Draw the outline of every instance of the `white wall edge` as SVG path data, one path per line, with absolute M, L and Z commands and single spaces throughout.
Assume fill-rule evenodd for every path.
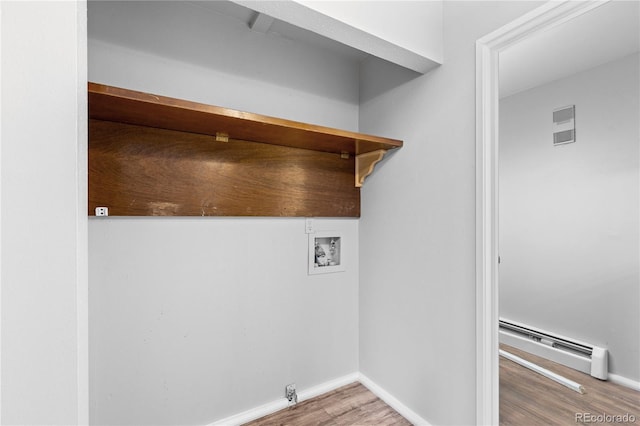
M 248 410 L 243 412 L 217 421 L 205 426 L 237 426 L 276 412 L 285 408 L 289 405 L 283 395 L 282 398 Z M 320 384 L 298 392 L 298 402 L 301 402 L 349 384 L 358 381 L 360 374 L 356 372 Z
M 360 374 L 359 381 L 374 394 L 388 405 L 397 411 L 401 415 L 415 426 L 431 426 L 431 424 L 405 405 L 399 400 L 363 374 Z
M 88 199 L 88 123 L 86 119 L 88 115 L 87 75 L 88 71 L 87 56 L 88 43 L 87 30 L 87 0 L 78 0 L 76 4 L 77 32 L 77 59 L 76 63 L 77 89 L 77 112 L 78 116 L 77 127 L 76 170 L 77 196 L 76 243 L 76 286 L 77 352 L 77 425 L 89 425 L 89 316 L 88 263 L 88 217 L 87 213 Z
M 2 104 L 0 97 L 0 272 L 2 269 L 2 229 L 1 225 L 2 221 L 2 169 L 1 165 L 2 153 Z M 2 302 L 2 279 L 0 273 L 0 383 L 2 383 L 2 329 L 2 308 L 1 310 Z M 2 38 L 2 33 L 1 29 L 2 19 L 2 3 L 0 0 L 0 95 L 2 92 Z M 2 424 L 2 386 L 0 385 L 0 425 Z
M 611 0 L 590 0 L 577 2 L 565 0 L 561 1 L 550 1 L 528 13 L 481 38 L 476 41 L 476 425 L 497 425 L 499 421 L 498 308 L 498 179 L 498 104 L 499 100 L 498 85 L 498 56 L 500 51 L 540 32 L 564 23 L 606 3 Z
M 248 8 L 313 32 L 359 50 L 417 72 L 424 74 L 442 64 L 442 57 L 431 58 L 394 43 L 388 41 L 368 32 L 359 29 L 349 24 L 317 11 L 295 1 L 281 2 L 273 2 L 250 0 L 231 0 L 235 3 Z
M 607 377 L 610 382 L 632 389 L 636 391 L 640 391 L 640 381 L 635 381 L 626 377 L 620 375 L 609 373 Z

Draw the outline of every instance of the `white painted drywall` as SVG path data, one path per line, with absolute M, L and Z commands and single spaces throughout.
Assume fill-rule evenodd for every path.
M 354 219 L 316 219 L 315 229 L 343 231 L 348 263 L 346 272 L 309 276 L 307 272 L 307 237 L 304 218 L 91 218 L 90 223 L 90 357 L 91 423 L 96 424 L 206 424 L 284 397 L 284 385 L 294 382 L 300 390 L 358 371 L 358 221 Z M 186 2 L 89 3 L 89 77 L 92 81 L 291 119 L 356 130 L 358 115 L 358 65 L 275 36 L 250 32 L 244 23 L 232 21 Z
M 541 4 L 534 2 L 457 2 L 444 2 L 444 64 L 424 76 L 417 76 L 389 65 L 371 63 L 362 68 L 361 83 L 360 130 L 369 133 L 386 132 L 404 140 L 404 147 L 382 162 L 368 179 L 362 191 L 363 214 L 360 221 L 360 371 L 431 423 L 441 425 L 475 424 L 475 352 L 475 210 L 475 40 Z
M 289 1 L 237 0 L 233 2 L 328 38 L 417 72 L 425 73 L 441 64 L 443 55 L 442 42 L 442 1 L 340 1 L 332 2 L 299 0 Z
M 284 397 L 284 385 L 295 382 L 300 391 L 357 370 L 358 263 L 357 258 L 358 221 L 354 220 L 316 220 L 317 228 L 343 231 L 349 260 L 347 272 L 313 276 L 307 276 L 307 236 L 304 232 L 304 219 L 182 218 L 111 218 L 105 219 L 90 219 L 90 274 L 91 424 L 206 424 Z
M 338 1 L 296 0 L 300 4 L 364 31 L 372 35 L 437 62 L 441 63 L 443 55 L 442 40 L 442 1 L 406 1 L 402 0 L 386 1 Z
M 225 107 L 349 130 L 357 131 L 358 109 L 358 64 L 323 49 L 315 49 L 274 34 L 265 34 L 251 31 L 244 22 L 218 14 L 210 9 L 191 2 L 169 1 L 106 2 L 91 1 L 89 15 L 89 47 L 90 77 L 92 81 L 130 88 L 135 83 L 136 89 L 163 95 L 218 105 Z M 179 80 L 180 76 L 188 76 L 186 81 Z
M 640 380 L 640 237 L 639 232 L 640 156 L 639 55 L 635 54 L 578 74 L 502 99 L 500 105 L 500 314 L 506 318 L 608 348 L 610 371 L 635 381 Z M 552 110 L 567 105 L 576 105 L 576 143 L 553 147 L 552 142 Z
M 539 33 L 534 36 L 518 42 L 515 46 L 500 53 L 500 97 L 506 97 L 574 74 L 579 70 L 589 69 L 631 54 L 640 50 L 640 1 L 616 1 L 601 2 L 598 7 L 569 21 Z
M 78 119 L 86 116 L 86 58 L 81 54 L 86 50 L 85 2 L 2 2 L 2 101 L 1 215 L 2 219 L 1 276 L 2 295 L 1 316 L 1 424 L 87 424 L 86 309 L 86 261 L 86 162 L 79 158 L 86 157 L 86 122 Z

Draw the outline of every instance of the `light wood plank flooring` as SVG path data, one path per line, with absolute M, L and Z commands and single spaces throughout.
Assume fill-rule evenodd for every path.
M 640 392 L 605 381 L 601 381 L 581 372 L 502 344 L 500 348 L 582 384 L 586 394 L 580 394 L 511 361 L 500 357 L 500 425 L 529 426 L 573 425 L 580 424 L 614 425 L 640 425 Z M 246 424 L 244 426 L 305 426 L 310 425 L 367 426 L 408 426 L 412 424 L 359 383 L 354 383 L 330 392 Z M 611 422 L 596 422 L 597 418 L 588 419 L 585 414 L 581 419 L 576 417 L 576 413 L 585 413 L 595 416 L 604 414 L 610 416 L 625 415 L 634 416 L 636 421 L 624 423 L 611 418 Z
M 594 416 L 605 414 L 612 416 L 628 414 L 635 417 L 635 422 L 624 423 L 611 417 L 612 422 L 595 422 L 592 418 L 590 424 L 604 425 L 609 424 L 640 425 L 640 392 L 605 381 L 601 381 L 586 374 L 506 345 L 501 345 L 501 349 L 534 363 L 581 384 L 585 389 L 585 394 L 580 394 L 500 356 L 500 425 L 532 425 L 565 425 L 588 424 L 587 417 L 577 418 L 575 413 L 588 413 Z
M 294 426 L 320 425 L 351 426 L 377 425 L 384 426 L 408 426 L 412 424 L 377 397 L 361 384 L 356 382 L 319 396 L 299 403 L 293 407 L 282 410 L 275 413 L 245 424 L 245 426 L 289 425 Z

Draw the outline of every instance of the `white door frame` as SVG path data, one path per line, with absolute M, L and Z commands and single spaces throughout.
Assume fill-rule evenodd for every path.
M 476 425 L 499 425 L 499 385 L 498 324 L 499 320 L 498 297 L 498 156 L 499 52 L 525 39 L 575 18 L 609 1 L 610 0 L 564 1 L 551 1 L 476 41 L 476 353 Z

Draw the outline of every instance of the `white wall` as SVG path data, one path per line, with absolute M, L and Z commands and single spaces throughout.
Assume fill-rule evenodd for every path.
M 316 229 L 344 231 L 348 260 L 347 272 L 307 276 L 307 239 L 303 218 L 94 218 L 89 221 L 90 252 L 91 422 L 97 424 L 205 424 L 284 397 L 284 385 L 295 382 L 299 391 L 358 370 L 358 221 L 354 219 L 316 219 Z M 89 3 L 89 77 L 92 81 L 291 119 L 354 130 L 358 128 L 358 65 L 278 37 L 250 32 L 245 25 L 184 2 Z
M 396 64 L 421 73 L 425 73 L 442 63 L 443 50 L 442 45 L 442 1 L 437 0 L 423 1 L 326 1 L 304 0 L 282 1 L 247 0 L 232 0 L 232 1 L 275 18 L 315 33 Z
M 362 68 L 360 130 L 369 133 L 384 132 L 404 140 L 405 145 L 381 164 L 363 187 L 360 229 L 360 370 L 432 424 L 475 424 L 475 190 L 475 40 L 541 4 L 530 2 L 444 2 L 444 64 L 425 76 L 418 76 L 391 66 L 377 63 Z
M 74 424 L 87 422 L 86 251 L 86 122 L 77 119 L 86 115 L 86 19 L 84 2 L 2 2 L 2 83 L 1 229 L 1 355 L 1 423 L 9 425 L 28 424 Z
M 639 55 L 636 54 L 500 100 L 500 313 L 503 317 L 608 348 L 611 372 L 636 381 L 640 380 L 640 308 L 639 197 L 640 191 L 639 156 L 640 152 Z M 553 147 L 552 142 L 552 109 L 575 103 L 577 143 Z
M 358 64 L 318 48 L 310 48 L 306 45 L 279 36 L 250 31 L 245 23 L 216 13 L 210 9 L 190 2 L 170 1 L 98 2 L 91 1 L 90 5 L 89 26 L 89 42 L 90 80 L 129 88 L 135 83 L 136 89 L 164 95 L 268 115 L 356 131 L 358 126 Z
M 358 224 L 356 220 L 317 220 L 319 229 L 341 230 L 350 246 L 347 253 L 351 261 L 346 272 L 315 276 L 307 276 L 307 240 L 303 219 L 128 218 L 90 219 L 91 423 L 97 424 L 205 424 L 281 398 L 286 384 L 295 382 L 299 390 L 357 371 L 357 281 L 358 275 L 357 246 Z
M 442 62 L 443 53 L 442 42 L 442 1 L 377 1 L 373 2 L 357 1 L 346 1 L 332 2 L 312 0 L 296 0 L 301 4 L 336 19 L 349 24 L 368 33 L 437 62 Z M 391 11 L 394 19 L 389 19 Z

